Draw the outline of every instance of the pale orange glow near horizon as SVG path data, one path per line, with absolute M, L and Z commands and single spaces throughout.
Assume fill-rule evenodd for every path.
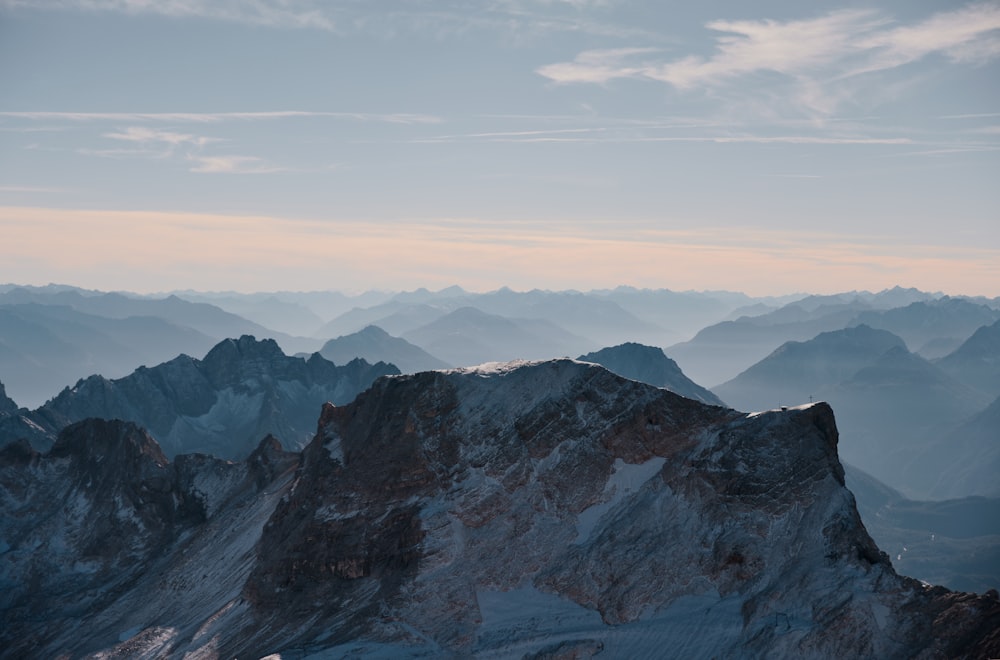
M 583 225 L 460 219 L 383 221 L 313 220 L 171 212 L 82 210 L 26 207 L 0 207 L 2 282 L 37 285 L 60 283 L 102 290 L 121 290 L 148 293 L 185 289 L 210 291 L 341 290 L 440 288 L 455 284 L 477 292 L 501 287 L 584 290 L 622 285 L 679 290 L 731 290 L 756 295 L 778 295 L 796 292 L 833 293 L 854 290 L 876 291 L 897 285 L 950 294 L 1000 296 L 1000 250 L 897 243 L 887 237 L 846 236 L 803 231 L 794 233 L 749 228 L 672 230 L 632 224 Z

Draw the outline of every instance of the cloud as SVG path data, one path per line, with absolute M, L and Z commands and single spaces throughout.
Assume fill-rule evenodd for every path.
M 53 10 L 110 11 L 132 14 L 157 14 L 173 18 L 204 18 L 280 28 L 307 28 L 333 31 L 335 24 L 321 4 L 302 0 L 255 0 L 251 2 L 240 0 L 1 0 L 0 7 Z
M 42 111 L 8 111 L 0 112 L 0 117 L 4 117 L 40 121 L 62 121 L 85 122 L 103 121 L 126 122 L 209 123 L 232 121 L 252 121 L 294 118 L 325 118 L 342 119 L 369 122 L 381 122 L 401 124 L 430 124 L 441 123 L 442 118 L 430 115 L 410 113 L 380 113 L 334 112 L 286 110 L 284 111 L 197 113 L 135 113 L 113 112 L 64 112 Z
M 218 138 L 213 138 L 153 129 L 133 126 L 116 133 L 105 133 L 103 137 L 118 140 L 141 143 L 162 143 L 172 147 L 188 144 L 201 147 L 211 142 L 218 141 Z
M 193 156 L 188 159 L 197 163 L 190 171 L 198 173 L 221 174 L 260 174 L 284 171 L 284 169 L 270 165 L 263 159 L 250 156 Z
M 782 21 L 775 20 L 713 21 L 705 26 L 716 33 L 714 53 L 710 56 L 692 55 L 667 60 L 654 48 L 626 48 L 582 51 L 571 61 L 538 67 L 537 73 L 557 83 L 606 83 L 618 79 L 644 79 L 667 83 L 680 91 L 723 88 L 770 76 L 792 85 L 797 103 L 805 109 L 827 114 L 857 93 L 857 87 L 865 82 L 848 80 L 866 74 L 896 69 L 937 53 L 955 63 L 978 63 L 1000 57 L 1000 4 L 972 4 L 953 11 L 941 12 L 912 25 L 896 27 L 890 18 L 873 10 L 840 10 L 813 19 Z

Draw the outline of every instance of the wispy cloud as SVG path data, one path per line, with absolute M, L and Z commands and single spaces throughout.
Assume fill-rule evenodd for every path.
M 913 25 L 898 26 L 887 16 L 873 10 L 839 10 L 813 19 L 784 21 L 773 20 L 713 21 L 705 26 L 717 34 L 714 54 L 667 59 L 655 48 L 626 48 L 583 51 L 571 61 L 546 65 L 536 70 L 539 74 L 557 83 L 605 83 L 618 79 L 647 79 L 666 83 L 683 92 L 699 88 L 719 89 L 772 75 L 792 86 L 792 96 L 801 108 L 827 115 L 857 93 L 858 76 L 902 67 L 936 53 L 955 63 L 980 63 L 1000 56 L 1000 4 L 971 4 L 956 10 L 941 12 Z
M 219 174 L 263 174 L 284 171 L 284 169 L 270 164 L 262 158 L 247 156 L 193 156 L 188 158 L 196 164 L 190 171 L 198 173 Z
M 157 14 L 174 18 L 203 18 L 282 28 L 308 28 L 332 31 L 336 25 L 322 4 L 305 0 L 254 0 L 249 2 L 241 0 L 0 0 L 0 7 L 7 8 L 56 10 L 111 11 L 132 14 Z
M 533 131 L 482 133 L 435 136 L 410 140 L 415 143 L 486 142 L 525 143 L 549 143 L 554 142 L 577 143 L 661 143 L 772 144 L 825 145 L 913 145 L 913 139 L 904 137 L 831 136 L 815 135 L 792 135 L 718 134 L 691 136 L 675 136 L 623 134 L 605 129 L 591 128 L 587 129 L 568 129 L 548 131 L 541 130 Z
M 116 112 L 66 112 L 44 111 L 10 111 L 0 112 L 0 117 L 45 121 L 97 122 L 101 121 L 124 122 L 211 123 L 229 121 L 251 121 L 296 118 L 327 118 L 371 122 L 381 122 L 401 124 L 434 124 L 443 121 L 440 117 L 425 114 L 403 113 L 328 112 L 314 111 L 284 110 L 285 111 L 196 113 L 170 112 L 148 113 Z
M 112 139 L 139 143 L 143 144 L 152 143 L 162 143 L 172 147 L 188 144 L 201 147 L 211 142 L 218 141 L 218 138 L 214 138 L 189 134 L 132 126 L 119 132 L 105 133 L 104 137 Z

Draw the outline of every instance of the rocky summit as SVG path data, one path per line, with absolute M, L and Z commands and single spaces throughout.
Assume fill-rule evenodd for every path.
M 3 657 L 283 657 L 664 657 L 987 657 L 1000 655 L 1000 604 L 996 596 L 956 593 L 899 575 L 862 526 L 837 455 L 838 433 L 832 410 L 824 403 L 753 414 L 710 406 L 611 373 L 598 365 L 560 360 L 537 363 L 512 363 L 381 378 L 349 405 L 323 407 L 316 435 L 301 453 L 288 453 L 268 438 L 242 463 L 184 454 L 169 462 L 150 437 L 129 423 L 88 421 L 66 428 L 50 451 L 41 455 L 22 441 L 0 451 L 0 608 Z
M 79 381 L 36 410 L 0 416 L 0 445 L 25 437 L 39 451 L 49 448 L 61 428 L 87 418 L 123 419 L 141 425 L 155 437 L 167 455 L 196 452 L 209 453 L 225 459 L 243 459 L 265 435 L 274 434 L 287 448 L 302 449 L 314 435 L 317 411 L 324 402 L 347 403 L 380 376 L 400 373 L 395 366 L 379 362 L 373 365 L 359 358 L 339 367 L 316 353 L 306 359 L 285 355 L 274 340 L 244 336 L 219 342 L 201 361 L 184 355 L 153 367 L 141 367 L 126 377 L 111 380 L 97 375 Z

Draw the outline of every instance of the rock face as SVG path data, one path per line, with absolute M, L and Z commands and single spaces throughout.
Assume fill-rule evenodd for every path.
M 1000 653 L 1000 603 L 994 597 L 955 593 L 898 576 L 862 527 L 837 456 L 838 431 L 827 404 L 749 415 L 703 404 L 613 374 L 597 365 L 561 360 L 382 378 L 346 407 L 324 406 L 316 436 L 300 455 L 283 454 L 268 440 L 243 464 L 185 455 L 170 464 L 142 437 L 116 443 L 70 429 L 46 456 L 21 443 L 5 449 L 0 464 L 3 528 L 2 577 L 17 597 L 4 603 L 1 645 L 7 655 L 59 655 L 243 657 L 279 653 L 290 656 L 470 657 L 646 657 L 670 651 L 685 657 L 981 657 Z M 74 534 L 92 512 L 139 519 L 136 543 L 112 557 L 132 561 L 112 589 L 99 586 L 111 575 L 88 564 L 87 538 L 77 544 Z M 66 577 L 41 593 L 24 586 L 54 570 Z M 44 519 L 54 527 L 32 534 L 30 521 Z M 68 540 L 40 546 L 60 529 Z M 124 461 L 137 465 L 126 472 L 114 467 Z
M 289 448 L 301 449 L 314 435 L 316 412 L 324 402 L 347 403 L 380 376 L 399 372 L 391 365 L 356 360 L 339 367 L 314 353 L 308 360 L 286 356 L 272 339 L 260 340 L 246 335 L 237 340 L 229 339 L 218 344 L 200 361 L 184 355 L 151 368 L 141 367 L 125 378 L 111 380 L 94 375 L 65 390 L 27 417 L 38 429 L 9 430 L 14 436 L 0 437 L 0 443 L 24 436 L 38 449 L 46 449 L 61 428 L 90 417 L 132 421 L 149 430 L 168 456 L 189 452 L 211 453 L 224 459 L 245 458 L 263 436 L 273 433 Z
M 724 402 L 710 391 L 691 380 L 685 375 L 676 362 L 665 355 L 662 349 L 631 342 L 606 348 L 579 357 L 578 360 L 600 364 L 613 372 L 631 379 L 667 389 L 682 396 L 711 405 L 725 406 Z
M 4 385 L 0 382 L 0 415 L 7 415 L 16 413 L 18 410 L 17 404 L 11 399 L 7 395 Z

